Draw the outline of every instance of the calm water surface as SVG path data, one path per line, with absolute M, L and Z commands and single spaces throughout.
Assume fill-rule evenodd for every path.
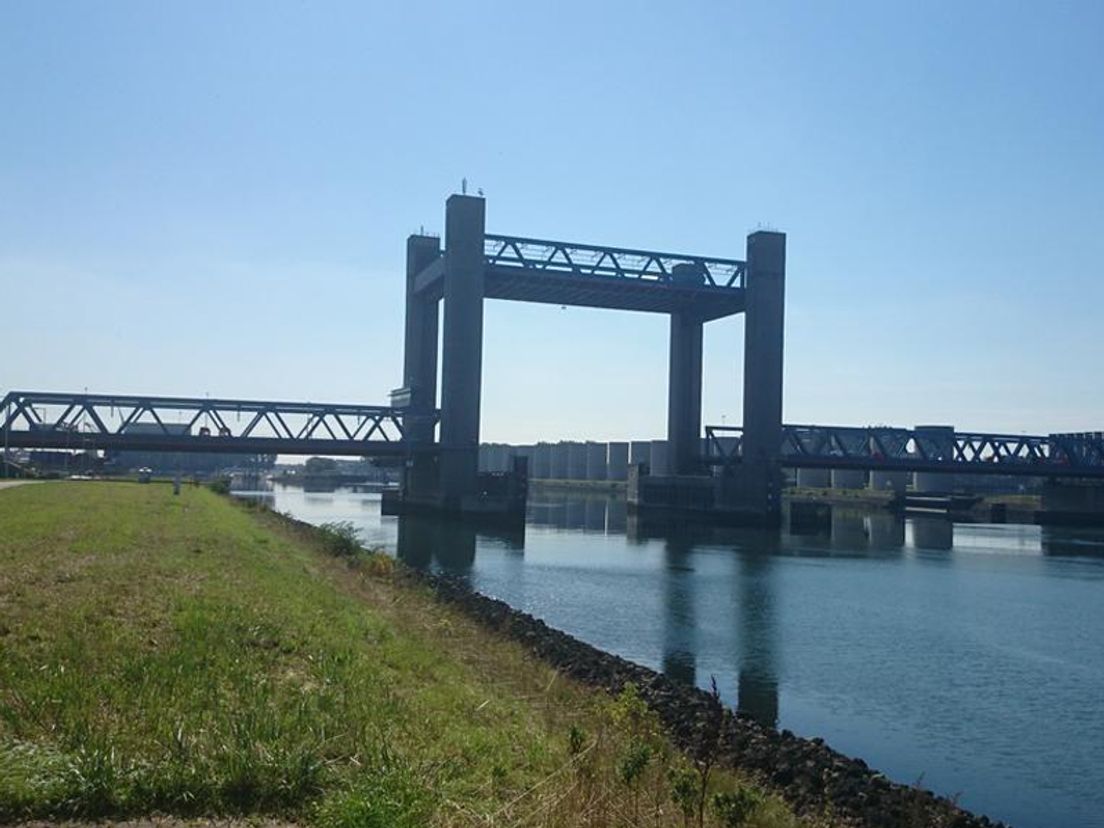
M 897 781 L 923 785 L 1015 826 L 1104 826 L 1104 531 L 951 523 L 938 519 L 841 512 L 798 532 L 650 527 L 632 519 L 619 499 L 533 493 L 525 531 L 495 535 L 424 519 L 381 517 L 378 494 L 312 493 L 281 487 L 261 494 L 273 507 L 313 523 L 347 520 L 357 525 L 368 543 L 385 547 L 412 565 L 465 575 L 475 587 L 603 649 L 703 686 L 714 676 L 727 701 L 760 719 L 807 736 L 823 736 L 837 750 L 862 758 Z

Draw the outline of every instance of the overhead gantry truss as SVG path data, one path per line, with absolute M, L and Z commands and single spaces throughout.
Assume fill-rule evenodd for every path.
M 885 427 L 845 427 L 806 425 L 783 425 L 780 464 L 792 468 L 808 468 L 921 471 L 1079 478 L 1104 478 L 1104 433 L 1092 432 L 1035 436 L 942 431 Z M 709 464 L 724 467 L 742 462 L 742 428 L 706 425 L 706 459 Z
M 483 234 L 484 290 L 485 298 L 662 313 L 688 313 L 706 321 L 742 312 L 745 308 L 746 261 L 613 247 L 494 234 Z M 415 281 L 415 292 L 438 297 L 442 296 L 446 256 L 442 255 L 423 269 Z
M 488 265 L 597 278 L 630 279 L 686 287 L 743 288 L 747 264 L 743 261 L 647 251 L 490 234 L 485 234 L 484 254 Z
M 0 439 L 5 447 L 79 450 L 114 450 L 370 456 L 400 456 L 415 450 L 434 450 L 431 441 L 423 445 L 409 438 L 413 415 L 395 407 L 223 399 L 12 391 L 0 401 Z M 436 424 L 437 412 L 419 415 L 419 421 Z

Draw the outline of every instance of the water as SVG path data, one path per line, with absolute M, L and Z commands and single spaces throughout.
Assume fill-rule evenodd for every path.
M 861 757 L 893 779 L 954 796 L 965 806 L 1019 826 L 1104 826 L 1104 530 L 1061 530 L 1019 525 L 952 524 L 937 518 L 901 519 L 882 513 L 841 512 L 798 533 L 726 529 L 648 527 L 627 515 L 623 500 L 532 493 L 525 532 L 485 533 L 433 520 L 380 517 L 379 495 L 340 492 L 322 494 L 281 487 L 262 495 L 273 507 L 310 522 L 352 520 L 368 543 L 384 546 L 412 565 L 464 575 L 477 590 L 506 601 L 596 646 L 705 687 L 714 676 L 727 701 L 762 720 L 807 736 L 821 736 L 839 751 Z

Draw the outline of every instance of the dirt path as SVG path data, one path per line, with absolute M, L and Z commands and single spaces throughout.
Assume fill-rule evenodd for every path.
M 32 480 L 0 480 L 0 490 L 26 484 L 37 482 Z

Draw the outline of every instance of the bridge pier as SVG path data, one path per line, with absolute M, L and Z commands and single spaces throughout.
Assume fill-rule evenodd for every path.
M 954 460 L 955 431 L 953 426 L 941 425 L 917 425 L 915 431 L 917 445 L 928 459 L 940 462 L 950 462 Z M 917 493 L 950 493 L 955 490 L 956 482 L 954 474 L 946 472 L 938 472 L 916 471 L 913 478 L 913 490 Z
M 1051 479 L 1044 484 L 1042 494 L 1042 512 L 1037 515 L 1043 523 L 1098 524 L 1104 520 L 1104 486 L 1099 481 L 1077 480 L 1062 481 Z

